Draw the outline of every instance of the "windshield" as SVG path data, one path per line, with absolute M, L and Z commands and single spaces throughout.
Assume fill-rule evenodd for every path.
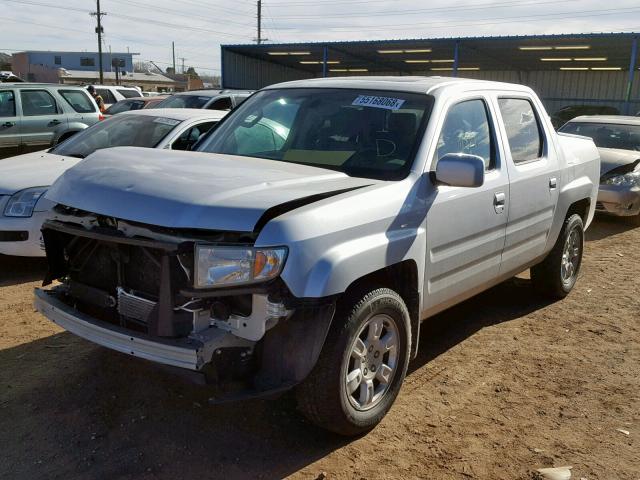
M 112 117 L 96 124 L 71 137 L 51 150 L 53 154 L 83 158 L 100 149 L 119 146 L 132 146 L 153 148 L 171 131 L 181 122 L 177 120 L 158 116 L 136 115 L 125 114 Z
M 209 96 L 193 95 L 172 95 L 153 107 L 156 108 L 192 108 L 199 109 L 205 107 L 203 106 L 213 98 Z
M 640 125 L 630 125 L 603 123 L 571 122 L 564 125 L 559 131 L 564 133 L 568 133 L 586 136 L 592 138 L 597 147 L 640 151 Z
M 308 165 L 340 171 L 349 175 L 390 180 L 404 178 L 412 165 L 420 134 L 424 129 L 433 99 L 428 95 L 399 92 L 346 89 L 282 89 L 262 91 L 249 98 L 198 147 L 197 151 L 247 156 Z

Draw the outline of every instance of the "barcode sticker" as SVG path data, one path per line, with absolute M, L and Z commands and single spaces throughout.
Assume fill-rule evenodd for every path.
M 362 106 L 392 110 L 399 110 L 406 100 L 397 98 L 387 97 L 373 96 L 363 95 L 359 95 L 352 103 L 352 105 L 357 106 Z

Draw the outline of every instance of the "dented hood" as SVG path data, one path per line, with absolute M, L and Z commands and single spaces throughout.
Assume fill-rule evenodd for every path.
M 598 148 L 601 159 L 601 176 L 619 167 L 626 165 L 630 165 L 639 161 L 640 159 L 640 151 L 639 151 L 606 148 Z
M 160 150 L 126 147 L 120 147 L 97 151 L 75 167 L 66 171 L 47 192 L 47 198 L 57 203 L 102 215 L 164 227 L 236 231 L 253 231 L 260 218 L 268 209 L 309 197 L 312 202 L 319 195 L 329 196 L 333 193 L 372 184 L 375 180 L 350 177 L 342 173 L 314 167 L 276 161 L 228 155 Z M 296 202 L 296 207 L 306 202 Z

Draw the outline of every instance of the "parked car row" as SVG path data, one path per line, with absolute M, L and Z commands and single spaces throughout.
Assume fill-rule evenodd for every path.
M 36 308 L 55 323 L 84 338 L 126 354 L 178 368 L 214 386 L 216 401 L 275 394 L 295 387 L 300 410 L 317 425 L 349 436 L 372 429 L 392 406 L 403 382 L 409 361 L 416 355 L 421 321 L 530 267 L 533 286 L 542 294 L 561 299 L 573 289 L 581 268 L 584 234 L 595 212 L 600 173 L 599 153 L 591 138 L 556 132 L 539 99 L 528 87 L 460 79 L 375 77 L 315 79 L 270 86 L 249 97 L 249 92 L 185 93 L 166 98 L 158 106 L 188 106 L 233 110 L 212 129 L 199 128 L 191 134 L 174 110 L 146 109 L 117 114 L 32 160 L 51 164 L 51 173 L 38 177 L 19 168 L 29 161 L 12 159 L 4 177 L 21 178 L 2 195 L 3 236 L 9 222 L 23 222 L 42 213 L 15 243 L 38 239 L 39 224 L 49 267 L 44 288 L 36 290 Z

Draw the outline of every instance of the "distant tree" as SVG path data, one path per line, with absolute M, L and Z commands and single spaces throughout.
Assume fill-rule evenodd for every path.
M 149 62 L 141 61 L 138 61 L 134 62 L 134 72 L 140 73 L 144 73 L 146 72 L 155 70 L 155 67 Z
M 194 67 L 188 67 L 187 71 L 186 72 L 187 75 L 192 75 L 190 76 L 198 77 L 199 76 Z
M 166 69 L 166 73 L 169 74 L 175 74 L 175 69 L 172 67 L 167 67 Z

